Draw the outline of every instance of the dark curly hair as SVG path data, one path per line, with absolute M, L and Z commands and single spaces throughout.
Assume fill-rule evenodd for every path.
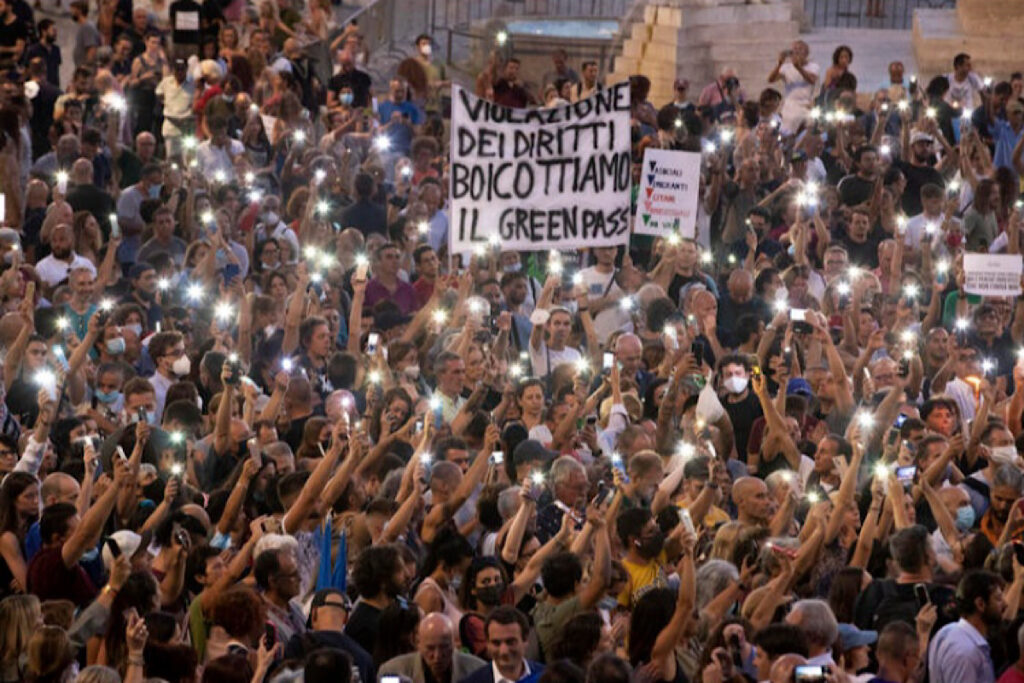
M 250 644 L 254 644 L 261 633 L 266 619 L 266 612 L 263 602 L 253 590 L 244 586 L 236 585 L 220 594 L 215 600 L 212 610 L 212 623 L 225 629 L 229 636 Z

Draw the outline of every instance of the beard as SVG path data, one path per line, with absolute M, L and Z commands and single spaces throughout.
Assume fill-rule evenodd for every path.
M 70 258 L 71 254 L 71 248 L 63 248 L 59 249 L 55 248 L 51 248 L 51 252 L 55 259 L 64 260 Z

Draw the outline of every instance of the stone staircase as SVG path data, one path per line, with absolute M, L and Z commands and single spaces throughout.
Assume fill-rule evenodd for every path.
M 963 51 L 971 55 L 974 69 L 980 73 L 1004 80 L 1014 71 L 1019 71 L 1024 63 L 1024 43 L 1019 39 L 1024 31 L 1024 4 L 1019 0 L 958 0 L 956 9 L 916 9 L 914 16 L 912 41 L 915 55 L 922 73 L 928 76 L 951 72 L 953 56 Z
M 713 0 L 677 0 L 671 4 L 646 5 L 642 16 L 622 28 L 626 38 L 605 82 L 614 83 L 627 79 L 631 74 L 643 73 L 653 81 L 649 100 L 658 107 L 673 99 L 673 82 L 676 77 L 689 79 L 691 100 L 727 66 L 735 69 L 748 98 L 755 97 L 766 84 L 765 79 L 780 51 L 799 35 L 799 23 L 793 19 L 793 7 L 788 1 L 752 4 L 727 0 L 715 4 Z

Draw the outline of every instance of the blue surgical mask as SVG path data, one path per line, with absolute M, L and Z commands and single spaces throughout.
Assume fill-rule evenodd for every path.
M 126 349 L 125 339 L 122 337 L 118 337 L 107 340 L 106 345 L 107 352 L 112 355 L 119 355 L 124 353 Z
M 159 199 L 162 188 L 162 184 L 156 184 L 158 185 L 151 186 L 149 190 L 149 194 L 150 198 L 155 199 Z
M 521 262 L 517 262 L 508 264 L 503 267 L 504 272 L 517 272 L 521 271 L 522 267 Z
M 966 532 L 974 526 L 976 516 L 973 506 L 969 505 L 963 505 L 957 508 L 955 524 L 958 530 L 962 532 Z
M 141 337 L 142 333 L 142 325 L 139 323 L 132 323 L 124 325 L 124 327 L 134 333 L 137 337 Z
M 342 93 L 339 97 L 341 104 L 348 106 L 352 105 L 353 99 L 353 93 Z
M 116 403 L 121 396 L 121 391 L 105 392 L 96 388 L 95 396 L 98 401 L 106 405 L 110 405 Z

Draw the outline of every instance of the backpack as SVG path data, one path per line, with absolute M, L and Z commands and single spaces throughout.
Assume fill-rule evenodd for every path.
M 882 597 L 872 615 L 872 623 L 870 628 L 879 632 L 888 624 L 895 621 L 902 621 L 914 627 L 916 616 L 919 610 L 916 598 L 911 590 L 908 598 L 901 594 L 895 581 L 888 579 L 879 582 L 882 589 Z

